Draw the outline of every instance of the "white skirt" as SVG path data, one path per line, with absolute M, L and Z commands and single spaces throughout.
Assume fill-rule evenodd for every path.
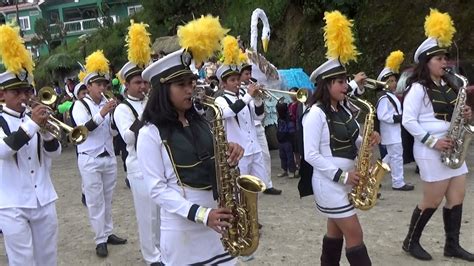
M 349 202 L 348 195 L 352 187 L 349 185 L 344 185 L 335 182 L 328 178 L 324 176 L 315 169 L 314 170 L 312 180 L 312 185 L 315 199 L 316 207 L 320 213 L 329 218 L 344 218 L 352 216 L 356 214 L 354 206 Z M 348 171 L 354 169 L 354 161 L 348 159 L 333 157 L 331 159 L 335 165 L 339 166 L 344 171 Z
M 161 230 L 160 245 L 162 261 L 165 265 L 235 265 L 236 259 L 232 257 L 225 251 L 220 239 L 221 235 L 216 232 L 212 229 L 202 224 L 196 223 L 175 214 L 169 213 L 161 207 Z M 186 199 L 201 206 L 213 208 L 217 206 L 212 196 L 212 191 L 200 190 L 185 188 Z
M 463 175 L 469 173 L 465 162 L 459 168 L 455 169 L 450 168 L 443 164 L 441 160 L 441 154 L 439 151 L 430 148 L 423 144 L 419 143 L 415 143 L 413 151 L 415 160 L 419 168 L 420 172 L 420 176 L 423 181 L 428 182 L 435 182 L 444 180 L 452 178 L 458 176 Z

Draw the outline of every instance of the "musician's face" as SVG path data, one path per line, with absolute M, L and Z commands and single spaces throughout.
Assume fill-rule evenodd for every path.
M 19 88 L 21 89 L 17 89 L 1 91 L 4 95 L 0 95 L 0 98 L 3 98 L 5 102 L 6 107 L 7 107 L 15 111 L 20 113 L 24 111 L 25 109 L 26 108 L 21 105 L 24 104 L 28 104 L 29 99 L 31 98 L 34 92 L 32 88 Z
M 108 81 L 102 80 L 98 81 L 96 81 L 88 84 L 87 86 L 88 92 L 92 99 L 96 102 L 100 102 L 102 99 L 102 92 L 103 94 L 106 90 L 107 85 Z
M 239 91 L 240 85 L 240 75 L 231 75 L 224 81 L 223 79 L 223 83 L 222 83 L 225 89 L 233 92 L 236 93 Z
M 127 90 L 128 95 L 141 99 L 145 98 L 144 97 L 144 93 L 146 94 L 148 90 L 148 82 L 142 79 L 141 75 L 134 75 L 130 80 L 130 81 L 125 83 Z
M 252 74 L 250 70 L 243 70 L 240 77 L 240 81 L 246 84 L 248 84 L 250 79 L 252 75 Z
M 85 89 L 83 89 L 79 91 L 77 97 L 79 101 L 81 99 L 84 98 L 87 93 L 87 90 Z
M 392 93 L 393 92 L 396 90 L 397 86 L 397 78 L 393 75 L 389 77 L 386 81 L 389 87 L 389 89 Z
M 329 86 L 329 90 L 331 97 L 332 101 L 338 102 L 345 99 L 347 92 L 347 82 L 345 78 L 337 78 L 333 80 L 332 80 Z
M 194 78 L 185 78 L 179 81 L 171 83 L 170 88 L 170 100 L 175 108 L 179 112 L 184 112 L 192 107 L 192 102 L 191 98 L 194 90 Z
M 446 72 L 442 69 L 447 66 L 447 57 L 444 53 L 440 55 L 436 55 L 431 58 L 428 62 L 427 65 L 430 72 L 431 77 L 437 79 L 441 78 L 445 73 Z

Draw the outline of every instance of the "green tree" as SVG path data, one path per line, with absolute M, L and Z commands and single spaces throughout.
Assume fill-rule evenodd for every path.
M 46 19 L 42 18 L 40 18 L 36 20 L 34 28 L 36 35 L 37 36 L 32 39 L 34 45 L 38 45 L 45 44 L 47 48 L 49 53 L 51 52 L 51 48 L 50 45 L 52 38 L 52 36 L 50 28 L 49 23 Z

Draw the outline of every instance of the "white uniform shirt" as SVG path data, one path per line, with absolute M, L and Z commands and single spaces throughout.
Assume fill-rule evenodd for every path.
M 43 141 L 40 142 L 41 147 L 38 147 L 38 137 L 39 126 L 29 117 L 14 111 L 4 106 L 2 115 L 6 121 L 12 133 L 17 131 L 20 127 L 26 132 L 28 136 L 32 136 L 28 142 L 17 151 L 8 146 L 4 141 L 7 136 L 5 132 L 0 128 L 0 208 L 37 208 L 38 204 L 44 206 L 54 201 L 58 198 L 50 178 L 50 173 L 52 158 L 58 157 L 61 152 L 61 146 L 54 151 L 46 151 L 43 145 Z M 52 140 L 51 134 L 45 134 L 41 136 L 43 140 Z M 40 149 L 39 155 L 41 160 L 38 160 L 38 148 Z
M 428 134 L 438 139 L 446 136 L 451 122 L 440 120 L 435 118 L 433 107 L 428 95 L 424 86 L 418 83 L 414 83 L 404 99 L 403 107 L 404 109 L 402 122 L 405 129 L 415 138 L 414 148 L 414 152 L 427 159 L 432 159 L 439 158 L 440 154 L 437 150 L 428 148 L 425 144 L 422 143 L 423 138 Z M 420 153 L 420 150 L 416 151 L 417 147 L 423 148 L 423 154 Z
M 92 118 L 95 124 L 99 126 L 90 132 L 86 140 L 81 144 L 77 145 L 77 150 L 79 154 L 84 153 L 92 157 L 96 157 L 105 151 L 107 151 L 110 156 L 114 156 L 113 137 L 118 133 L 111 128 L 111 124 L 110 113 L 103 117 L 100 114 L 100 110 L 106 105 L 106 100 L 104 97 L 98 105 L 91 99 L 89 95 L 87 95 L 83 98 L 90 108 L 91 115 L 81 101 L 76 101 L 73 108 L 72 113 L 73 118 L 77 125 L 85 125 Z
M 380 122 L 380 126 L 381 144 L 385 145 L 401 143 L 401 128 L 400 123 L 395 123 L 392 116 L 402 114 L 401 104 L 397 97 L 391 92 L 387 92 L 385 95 L 381 96 L 378 102 L 377 109 L 377 117 Z M 396 105 L 396 109 L 391 102 L 387 97 L 390 97 Z
M 137 156 L 135 146 L 136 140 L 135 133 L 130 130 L 130 128 L 136 119 L 132 111 L 128 105 L 121 103 L 116 108 L 113 115 L 117 128 L 123 139 L 126 144 L 126 147 L 128 154 L 126 161 L 127 169 L 127 174 L 137 174 L 141 175 L 140 167 L 137 160 Z M 138 115 L 138 119 L 140 119 L 147 101 L 145 100 L 140 100 L 131 96 L 127 96 L 127 100 L 132 106 Z
M 255 112 L 255 105 L 259 106 L 264 103 L 260 100 L 256 100 L 252 101 L 252 97 L 246 93 L 241 97 L 238 98 L 235 93 L 225 90 L 223 95 L 216 98 L 215 103 L 222 109 L 225 129 L 227 136 L 227 141 L 237 143 L 244 148 L 244 156 L 251 155 L 262 151 L 257 139 L 255 127 L 255 119 L 261 119 L 264 114 L 257 116 Z M 226 100 L 223 96 L 228 98 L 233 104 L 240 98 L 247 105 L 236 114 L 230 107 Z M 239 118 L 237 123 L 236 115 Z

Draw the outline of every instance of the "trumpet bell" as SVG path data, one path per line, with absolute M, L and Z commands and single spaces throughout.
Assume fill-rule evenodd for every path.
M 87 139 L 89 131 L 88 130 L 85 126 L 78 126 L 74 128 L 68 133 L 68 138 L 71 143 L 75 145 L 81 144 L 82 143 Z
M 306 90 L 300 89 L 296 92 L 296 98 L 299 102 L 304 103 L 307 101 L 308 97 L 308 92 Z
M 40 102 L 45 105 L 50 106 L 51 106 L 56 102 L 58 97 L 57 96 L 55 90 L 51 87 L 45 86 L 47 87 L 42 87 L 38 92 L 37 94 Z

